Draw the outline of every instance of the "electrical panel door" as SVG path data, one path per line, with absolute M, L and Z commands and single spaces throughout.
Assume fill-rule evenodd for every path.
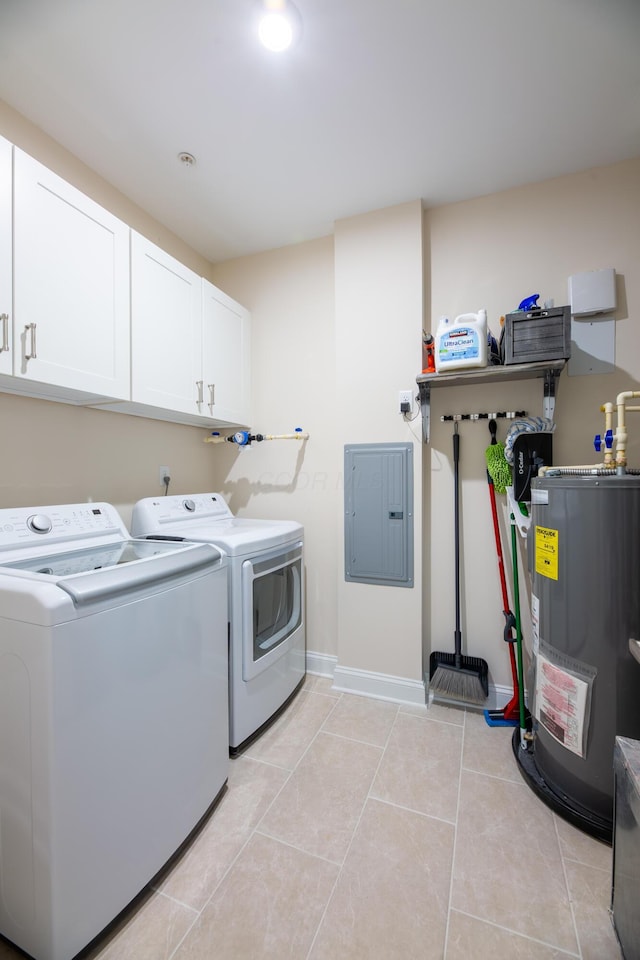
M 413 587 L 413 445 L 409 443 L 381 443 L 377 444 L 352 444 L 345 446 L 345 580 L 382 585 Z

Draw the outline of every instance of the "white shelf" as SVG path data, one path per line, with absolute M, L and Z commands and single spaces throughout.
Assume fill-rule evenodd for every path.
M 430 423 L 430 395 L 432 389 L 473 384 L 477 385 L 529 379 L 544 379 L 544 397 L 543 402 L 544 416 L 553 420 L 558 379 L 567 362 L 565 359 L 520 364 L 493 366 L 447 373 L 419 374 L 416 379 L 419 390 L 423 421 L 423 435 L 425 443 L 429 443 Z

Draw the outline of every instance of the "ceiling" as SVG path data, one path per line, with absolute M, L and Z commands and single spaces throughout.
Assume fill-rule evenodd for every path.
M 260 0 L 0 0 L 0 97 L 212 262 L 330 234 L 335 220 L 419 198 L 432 207 L 640 155 L 640 0 L 348 0 L 295 0 L 304 27 L 298 43 L 288 53 L 272 54 L 258 46 L 254 28 Z M 182 150 L 194 154 L 197 164 L 188 168 L 177 159 Z

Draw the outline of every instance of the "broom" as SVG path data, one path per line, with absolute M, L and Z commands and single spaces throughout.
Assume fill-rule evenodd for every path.
M 463 656 L 461 652 L 462 644 L 460 625 L 460 605 L 459 542 L 460 538 L 459 525 L 459 442 L 458 423 L 455 421 L 453 439 L 454 483 L 454 533 L 455 555 L 455 618 L 454 653 L 433 651 L 430 656 L 430 687 L 436 696 L 465 701 L 474 704 L 482 704 L 488 696 L 488 665 L 482 658 Z

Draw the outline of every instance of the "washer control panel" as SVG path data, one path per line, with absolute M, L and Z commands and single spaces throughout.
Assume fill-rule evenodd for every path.
M 138 502 L 134 508 L 132 530 L 135 531 L 138 521 L 143 518 L 142 526 L 146 529 L 151 522 L 151 529 L 155 529 L 158 523 L 169 523 L 194 518 L 200 522 L 232 518 L 233 514 L 222 496 L 217 493 L 184 495 L 176 495 L 157 498 L 147 498 Z
M 110 504 L 100 503 L 80 504 L 0 509 L 0 551 L 43 542 L 47 540 L 74 540 L 82 537 L 101 536 L 105 534 L 121 534 L 124 538 L 128 537 L 128 533 L 115 509 Z

